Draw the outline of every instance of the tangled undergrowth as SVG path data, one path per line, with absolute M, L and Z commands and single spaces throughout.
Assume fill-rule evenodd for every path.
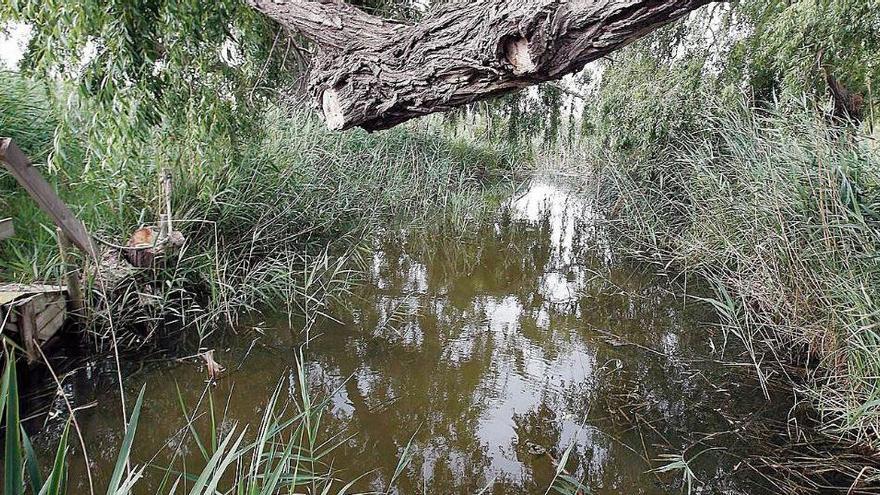
M 313 113 L 294 104 L 268 106 L 254 135 L 206 142 L 202 133 L 188 134 L 193 129 L 155 126 L 147 147 L 131 151 L 131 159 L 114 168 L 101 161 L 82 136 L 61 132 L 75 119 L 88 119 L 87 108 L 58 103 L 65 89 L 48 87 L 14 73 L 2 74 L 0 128 L 19 143 L 86 225 L 109 244 L 124 244 L 135 228 L 154 223 L 164 211 L 159 176 L 167 169 L 173 176 L 172 210 L 174 225 L 188 240 L 179 252 L 142 271 L 118 288 L 92 282 L 96 309 L 89 324 L 99 344 L 114 334 L 120 343 L 138 345 L 167 328 L 195 328 L 202 337 L 222 323 L 234 324 L 241 315 L 269 307 L 291 313 L 317 315 L 332 296 L 344 294 L 355 272 L 362 248 L 374 232 L 393 224 L 412 229 L 444 228 L 461 231 L 489 211 L 495 191 L 504 187 L 510 157 L 470 140 L 449 141 L 436 133 L 410 128 L 377 134 L 329 132 Z M 64 272 L 49 219 L 7 173 L 0 172 L 0 206 L 5 215 L 15 218 L 18 235 L 0 246 L 0 277 L 10 282 L 59 281 Z M 92 260 L 82 259 L 81 263 L 88 273 Z
M 584 144 L 564 160 L 597 182 L 616 230 L 638 257 L 697 276 L 711 284 L 716 295 L 708 300 L 720 316 L 728 336 L 740 339 L 762 380 L 772 374 L 786 374 L 793 384 L 817 405 L 821 424 L 832 434 L 873 450 L 880 448 L 880 340 L 876 320 L 880 312 L 880 158 L 874 137 L 830 124 L 810 112 L 784 114 L 773 110 L 742 108 L 738 110 L 715 110 L 706 117 L 706 127 L 647 159 Z M 805 374 L 789 374 L 790 363 L 800 364 Z

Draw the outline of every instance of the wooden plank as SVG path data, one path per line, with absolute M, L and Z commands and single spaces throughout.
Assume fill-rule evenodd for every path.
M 0 290 L 0 306 L 5 305 L 17 300 L 22 297 L 26 296 L 28 294 L 27 292 L 13 291 L 6 291 Z
M 18 311 L 11 307 L 6 307 L 0 306 L 0 334 L 18 333 L 18 322 L 19 318 Z
M 28 363 L 35 362 L 37 354 L 35 345 L 39 345 L 35 342 L 36 332 L 36 316 L 33 311 L 32 304 L 25 304 L 21 307 L 20 332 L 20 337 L 28 359 Z
M 62 298 L 56 296 L 50 299 L 45 306 L 36 313 L 35 328 L 35 336 L 39 342 L 44 342 L 56 334 L 63 324 L 66 314 L 66 301 Z
M 35 283 L 31 284 L 9 283 L 0 283 L 0 292 L 15 292 L 34 293 L 57 292 L 67 292 L 67 287 L 63 285 L 58 285 Z
M 70 240 L 63 232 L 60 228 L 56 228 L 56 238 L 59 248 L 61 259 L 65 266 L 65 275 L 67 284 L 71 310 L 76 317 L 80 317 L 84 316 L 82 311 L 84 306 L 82 292 L 80 284 L 80 272 L 71 255 L 71 244 Z
M 11 217 L 4 219 L 0 219 L 0 240 L 7 239 L 14 236 L 15 232 Z
M 10 138 L 0 138 L 0 160 L 6 167 L 21 186 L 25 188 L 30 195 L 38 204 L 42 210 L 49 214 L 56 226 L 62 229 L 67 237 L 80 249 L 93 258 L 97 259 L 97 249 L 85 227 L 60 198 L 49 184 Z
M 39 294 L 46 293 L 62 293 L 67 292 L 67 286 L 36 284 L 26 285 L 28 284 L 0 284 L 0 306 L 12 303 L 12 302 L 21 303 L 23 299 Z
M 15 334 L 24 349 L 29 361 L 33 362 L 38 356 L 38 346 L 55 336 L 63 326 L 67 316 L 67 304 L 65 291 L 49 290 L 40 291 L 41 286 L 36 286 L 37 292 L 17 292 L 24 295 L 0 307 L 0 318 L 6 317 L 6 323 L 1 330 L 3 334 Z

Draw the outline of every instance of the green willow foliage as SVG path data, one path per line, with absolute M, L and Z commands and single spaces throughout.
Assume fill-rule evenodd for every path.
M 594 138 L 611 149 L 636 153 L 649 152 L 656 145 L 674 140 L 680 135 L 695 132 L 700 125 L 699 110 L 702 105 L 700 86 L 710 83 L 701 79 L 704 63 L 700 57 L 688 57 L 674 63 L 665 63 L 645 49 L 627 51 L 606 67 L 596 105 L 584 118 L 592 132 Z
M 65 0 L 11 0 L 0 4 L 0 28 L 13 21 L 31 26 L 33 33 L 20 68 L 25 73 L 72 86 L 64 91 L 49 93 L 66 95 L 58 102 L 67 118 L 58 125 L 55 152 L 48 157 L 50 167 L 63 169 L 63 143 L 74 139 L 88 143 L 87 163 L 98 173 L 117 172 L 131 166 L 154 168 L 195 161 L 232 163 L 239 159 L 241 135 L 259 135 L 263 113 L 267 103 L 301 92 L 308 65 L 307 41 L 289 32 L 239 0 L 202 1 L 198 0 L 85 0 L 73 2 Z M 375 13 L 411 19 L 420 14 L 409 1 L 370 0 L 353 2 Z M 76 89 L 77 97 L 71 98 L 69 89 Z
M 818 55 L 822 53 L 822 61 L 834 76 L 850 89 L 866 95 L 873 93 L 872 85 L 880 81 L 880 8 L 879 0 L 803 0 L 799 1 L 757 0 L 740 3 L 733 13 L 733 25 L 750 34 L 737 42 L 730 55 L 728 76 L 734 79 L 745 76 L 758 97 L 769 99 L 775 93 L 783 92 L 795 96 L 805 92 L 822 95 L 825 89 L 818 65 Z
M 865 121 L 871 126 L 875 119 L 876 94 L 872 86 L 880 76 L 880 0 L 805 0 L 793 2 L 773 0 L 756 0 L 731 4 L 718 4 L 694 13 L 687 21 L 669 26 L 602 62 L 602 80 L 591 95 L 595 98 L 587 107 L 582 128 L 590 137 L 615 150 L 650 155 L 657 149 L 684 143 L 705 130 L 705 116 L 739 106 L 744 97 L 755 108 L 788 108 L 795 112 L 807 105 L 824 114 L 830 109 L 830 95 L 820 63 L 849 89 L 864 96 Z
M 67 117 L 57 133 L 85 136 L 90 153 L 88 162 L 104 171 L 126 168 L 133 160 L 139 167 L 161 158 L 155 154 L 156 143 L 211 143 L 211 149 L 193 149 L 205 159 L 234 160 L 239 132 L 256 130 L 257 109 L 297 75 L 297 56 L 292 40 L 274 24 L 238 0 L 207 2 L 195 0 L 38 1 L 14 0 L 0 4 L 0 23 L 14 22 L 30 24 L 33 33 L 20 68 L 24 72 L 75 86 L 79 96 L 55 103 L 63 106 Z M 164 159 L 182 159 L 173 155 Z
M 826 68 L 849 89 L 866 97 L 866 119 L 877 120 L 873 109 L 877 100 L 875 87 L 880 76 L 880 0 L 754 0 L 713 4 L 692 14 L 689 18 L 656 31 L 634 45 L 597 62 L 563 85 L 585 98 L 562 92 L 557 84 L 546 84 L 487 102 L 455 114 L 463 120 L 476 111 L 493 123 L 494 130 L 488 131 L 493 141 L 518 141 L 541 137 L 540 141 L 551 144 L 561 137 L 570 143 L 577 135 L 617 150 L 648 155 L 701 131 L 709 106 L 738 107 L 744 95 L 754 106 L 774 107 L 778 103 L 800 109 L 805 98 L 820 111 L 826 111 L 830 98 L 819 62 L 819 53 Z M 571 111 L 579 106 L 583 111 Z

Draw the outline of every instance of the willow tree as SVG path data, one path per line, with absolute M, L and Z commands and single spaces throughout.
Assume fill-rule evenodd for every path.
M 29 26 L 30 36 L 18 69 L 46 88 L 61 117 L 50 162 L 62 170 L 76 152 L 71 143 L 85 142 L 89 167 L 96 175 L 128 168 L 150 173 L 149 167 L 158 161 L 178 161 L 196 164 L 203 160 L 235 162 L 240 139 L 260 129 L 258 107 L 275 96 L 277 88 L 296 85 L 298 61 L 294 43 L 282 28 L 240 0 L 195 1 L 187 0 L 85 0 L 77 1 L 0 1 L 0 31 L 11 22 Z M 27 108 L 27 99 L 8 111 Z M 43 155 L 42 150 L 26 150 L 33 156 Z M 125 178 L 114 175 L 112 180 L 119 181 Z
M 550 80 L 581 70 L 585 65 L 627 45 L 635 40 L 705 4 L 711 0 L 487 0 L 444 4 L 415 23 L 403 23 L 369 14 L 341 1 L 327 0 L 248 0 L 256 9 L 313 41 L 320 48 L 311 72 L 310 90 L 319 105 L 328 126 L 333 129 L 360 127 L 370 130 L 384 129 L 425 114 L 446 110 Z
M 372 14 L 351 5 L 333 0 L 222 0 L 215 2 L 184 0 L 85 0 L 78 2 L 51 1 L 39 2 L 0 2 L 0 25 L 12 20 L 30 25 L 33 34 L 22 64 L 24 71 L 74 81 L 81 92 L 82 109 L 65 115 L 80 114 L 84 118 L 66 127 L 70 133 L 87 133 L 91 155 L 106 168 L 126 167 L 140 147 L 152 155 L 155 142 L 172 142 L 174 154 L 180 142 L 213 143 L 208 151 L 219 160 L 234 159 L 236 137 L 260 130 L 258 107 L 294 85 L 305 65 L 311 65 L 309 89 L 331 128 L 383 129 L 424 114 L 445 110 L 564 76 L 705 4 L 710 0 L 499 0 L 434 2 L 428 13 L 384 18 L 375 12 L 413 11 L 404 0 L 359 0 Z M 291 33 L 301 33 L 317 47 L 315 58 L 298 48 L 303 45 Z M 173 133 L 174 139 L 151 139 L 158 128 L 164 137 Z

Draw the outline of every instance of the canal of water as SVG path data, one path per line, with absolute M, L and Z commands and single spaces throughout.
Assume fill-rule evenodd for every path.
M 206 385 L 205 369 L 193 358 L 149 363 L 125 381 L 129 400 L 147 383 L 146 397 L 132 456 L 133 462 L 166 466 L 175 455 L 196 466 L 201 456 L 186 432 L 181 400 L 191 412 L 201 400 L 197 429 L 207 429 L 206 387 L 210 388 L 218 430 L 229 431 L 233 425 L 258 427 L 269 397 L 280 384 L 282 402 L 299 398 L 297 370 L 300 349 L 312 400 L 329 399 L 321 430 L 341 443 L 325 461 L 339 479 L 358 479 L 356 490 L 385 492 L 405 451 L 407 464 L 390 491 L 400 493 L 478 493 L 507 494 L 546 493 L 558 473 L 567 472 L 597 494 L 654 494 L 686 492 L 686 476 L 680 468 L 665 472 L 661 468 L 684 458 L 693 474 L 694 493 L 763 493 L 764 480 L 748 463 L 753 447 L 740 433 L 746 421 L 786 419 L 791 401 L 767 401 L 746 364 L 734 362 L 737 354 L 728 348 L 708 306 L 684 294 L 697 291 L 658 272 L 657 266 L 630 262 L 616 252 L 602 220 L 584 194 L 560 179 L 535 178 L 507 201 L 490 221 L 467 237 L 397 233 L 374 245 L 365 282 L 303 332 L 303 320 L 280 314 L 252 323 L 215 343 L 215 358 L 228 370 L 214 387 Z M 109 478 L 121 443 L 123 420 L 111 374 L 87 369 L 67 378 L 64 388 L 82 410 L 79 415 L 97 487 Z M 87 488 L 80 451 L 70 458 L 72 493 L 83 493 Z M 49 451 L 62 425 L 50 420 L 37 442 Z M 149 467 L 138 491 L 149 494 L 165 473 Z

